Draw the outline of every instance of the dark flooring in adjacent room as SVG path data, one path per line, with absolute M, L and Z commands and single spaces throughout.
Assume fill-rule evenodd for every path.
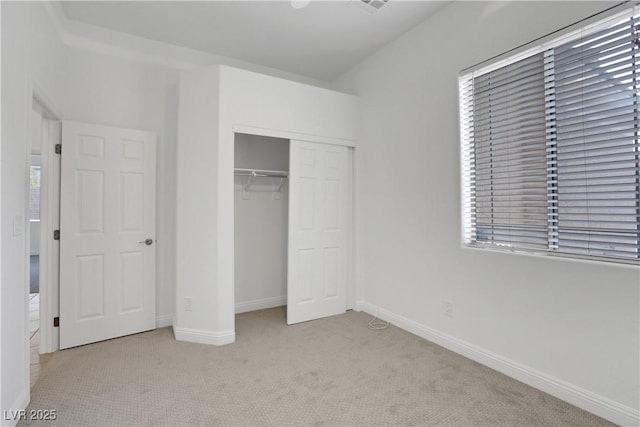
M 39 255 L 30 255 L 30 294 L 39 293 Z

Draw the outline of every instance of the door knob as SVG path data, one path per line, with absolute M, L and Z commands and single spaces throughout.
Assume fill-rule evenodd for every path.
M 150 246 L 153 242 L 154 241 L 150 238 L 148 238 L 143 241 L 138 242 L 139 244 L 143 244 L 143 243 L 148 246 L 149 244 Z

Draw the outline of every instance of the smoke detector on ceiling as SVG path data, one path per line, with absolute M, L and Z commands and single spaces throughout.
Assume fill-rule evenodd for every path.
M 367 11 L 372 13 L 377 11 L 387 4 L 389 0 L 353 0 L 352 3 Z

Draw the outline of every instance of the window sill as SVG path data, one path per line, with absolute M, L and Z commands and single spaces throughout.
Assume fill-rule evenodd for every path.
M 462 249 L 467 250 L 497 253 L 551 259 L 559 261 L 578 262 L 576 263 L 595 265 L 607 265 L 635 269 L 640 271 L 640 261 L 630 260 L 624 260 L 605 258 L 590 257 L 557 253 L 531 251 L 520 249 L 498 248 L 489 246 L 471 245 L 463 243 Z

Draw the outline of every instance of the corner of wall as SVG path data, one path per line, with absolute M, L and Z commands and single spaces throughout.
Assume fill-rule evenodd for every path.
M 172 326 L 174 321 L 173 315 L 161 315 L 156 317 L 156 328 L 162 328 Z
M 176 215 L 176 271 L 174 332 L 189 341 L 213 343 L 228 340 L 228 327 L 221 326 L 219 320 L 219 292 L 217 284 L 218 267 L 217 222 L 218 210 L 217 191 L 218 135 L 219 93 L 219 75 L 217 66 L 198 70 L 183 71 L 180 76 L 177 158 Z M 188 300 L 190 308 L 185 307 Z
M 173 328 L 176 340 L 181 341 L 203 344 L 220 346 L 234 343 L 236 339 L 235 331 L 233 330 L 219 332 L 215 332 L 197 329 L 185 328 L 181 328 L 174 325 Z

